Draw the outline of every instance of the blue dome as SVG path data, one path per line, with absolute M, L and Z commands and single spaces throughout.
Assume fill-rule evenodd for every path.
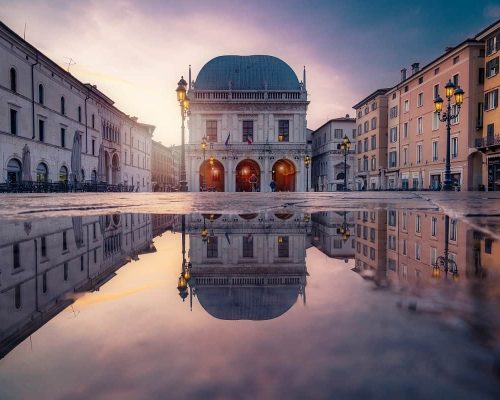
M 300 85 L 296 75 L 289 65 L 283 61 L 275 57 L 266 55 L 236 56 L 220 56 L 213 59 L 204 65 L 198 75 L 195 85 L 195 90 L 228 90 L 231 82 L 231 88 L 234 90 L 264 90 L 267 82 L 267 90 L 300 90 Z

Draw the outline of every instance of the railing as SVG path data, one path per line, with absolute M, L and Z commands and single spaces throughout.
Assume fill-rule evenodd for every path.
M 189 94 L 192 99 L 196 101 L 209 101 L 232 100 L 258 101 L 265 100 L 299 100 L 306 101 L 307 96 L 305 91 L 268 91 L 264 90 L 260 91 L 234 91 L 230 90 L 218 91 L 203 91 L 193 90 Z
M 478 138 L 475 141 L 475 147 L 478 148 L 484 148 L 492 146 L 500 145 L 500 134 L 496 134 L 498 135 L 491 135 L 486 137 Z
M 56 193 L 79 192 L 133 192 L 136 188 L 131 185 L 124 185 L 120 184 L 116 185 L 89 181 L 85 182 L 79 182 L 74 184 L 70 184 L 66 182 L 45 182 L 23 181 L 24 182 L 16 183 L 8 182 L 0 184 L 0 193 Z

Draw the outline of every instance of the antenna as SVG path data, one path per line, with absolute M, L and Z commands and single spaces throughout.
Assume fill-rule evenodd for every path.
M 67 66 L 67 70 L 68 74 L 70 72 L 70 68 L 72 65 L 76 65 L 76 61 L 74 60 L 70 57 L 64 57 L 67 61 L 68 59 Z
M 25 20 L 24 30 L 23 37 L 24 41 L 26 38 L 26 25 L 27 25 Z

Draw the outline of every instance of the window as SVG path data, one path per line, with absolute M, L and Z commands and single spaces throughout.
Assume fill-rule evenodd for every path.
M 436 112 L 434 112 L 432 118 L 432 130 L 436 130 L 439 129 L 439 114 Z
M 12 92 L 17 92 L 17 75 L 16 70 L 12 67 L 10 70 L 10 90 L 14 91 Z
M 18 130 L 17 127 L 18 126 L 17 121 L 17 110 L 11 109 L 10 110 L 10 133 L 14 135 L 17 135 Z
M 357 128 L 357 133 L 359 136 L 362 132 L 362 126 L 360 123 Z
M 390 117 L 391 119 L 397 117 L 398 115 L 398 106 L 395 106 L 390 108 Z
M 376 157 L 374 156 L 372 156 L 371 161 L 371 170 L 374 171 L 377 169 L 376 166 L 377 168 Z
M 289 257 L 289 237 L 287 236 L 278 236 L 278 257 L 282 258 L 284 257 L 285 258 Z
M 377 121 L 375 117 L 371 119 L 371 129 L 376 129 L 377 123 Z
M 364 152 L 367 152 L 369 150 L 368 145 L 368 138 L 365 138 L 363 144 L 364 142 Z
M 394 227 L 396 226 L 396 211 L 394 210 L 388 210 L 388 225 Z
M 451 157 L 453 158 L 457 158 L 458 156 L 458 137 L 452 137 L 451 140 Z
M 483 124 L 483 103 L 479 102 L 478 104 L 477 111 L 477 122 L 476 129 L 481 128 L 482 128 Z
M 206 137 L 208 142 L 217 142 L 217 121 L 215 120 L 207 120 L 206 123 Z
M 360 118 L 362 117 L 362 112 L 363 111 L 359 110 L 357 115 L 359 119 Z
M 78 113 L 77 111 L 78 117 L 78 122 L 81 122 L 82 114 L 81 106 L 78 106 Z
M 440 69 L 439 67 L 437 68 L 435 68 L 434 73 L 434 75 L 437 75 L 439 73 Z
M 415 258 L 416 260 L 420 260 L 421 258 L 421 246 L 419 242 L 415 243 Z
M 13 245 L 13 268 L 15 269 L 20 268 L 20 248 L 19 243 L 17 243 Z
M 495 75 L 498 74 L 498 57 L 495 57 L 495 58 L 491 60 L 486 63 L 486 78 L 490 78 Z
M 365 107 L 364 112 L 365 115 L 369 113 L 369 107 Z
M 450 123 L 454 125 L 455 124 L 459 123 L 459 107 L 455 104 L 454 103 L 451 107 L 451 114 L 456 116 L 450 120 Z
M 42 276 L 42 293 L 47 293 L 47 272 L 44 272 Z
M 432 161 L 437 161 L 438 159 L 438 141 L 433 141 L 432 144 Z
M 67 281 L 69 277 L 69 273 L 68 264 L 69 263 L 65 262 L 63 267 L 64 281 Z
M 485 69 L 483 68 L 479 68 L 478 73 L 478 84 L 484 84 L 485 78 Z
M 409 112 L 409 100 L 405 100 L 404 103 L 404 112 Z
M 457 220 L 455 219 L 450 219 L 449 232 L 449 239 L 453 241 L 456 241 L 457 239 Z
M 65 142 L 66 130 L 65 128 L 61 128 L 60 135 L 61 143 L 61 147 L 65 148 Z
M 364 123 L 364 133 L 367 133 L 369 130 L 369 123 L 370 122 L 366 121 Z
M 452 79 L 455 86 L 458 87 L 459 85 L 459 74 L 455 74 L 453 77 L 453 79 Z
M 377 104 L 375 101 L 373 104 L 372 102 L 371 109 L 373 111 L 377 109 Z
M 376 149 L 377 145 L 376 135 L 372 135 L 374 136 L 371 136 L 371 148 L 372 150 Z
M 65 115 L 65 99 L 63 95 L 60 100 L 60 110 L 61 114 Z
M 389 154 L 389 167 L 391 168 L 395 168 L 397 165 L 397 151 L 390 151 Z
M 38 98 L 39 104 L 44 104 L 44 88 L 42 84 L 39 84 L 38 89 Z
M 344 135 L 343 133 L 343 129 L 334 129 L 334 138 L 338 139 L 342 139 Z
M 371 260 L 375 260 L 376 256 L 376 254 L 375 249 L 370 247 L 370 258 Z
M 366 240 L 368 239 L 368 228 L 367 226 L 363 226 L 363 239 Z
M 84 259 L 83 254 L 80 258 L 80 270 L 83 271 L 84 269 Z
M 92 114 L 91 119 L 91 125 L 94 130 L 95 127 L 95 116 L 96 115 Z
M 217 258 L 218 256 L 218 237 L 214 236 L 209 236 L 207 239 L 207 258 Z
M 21 307 L 21 286 L 20 284 L 15 287 L 15 294 L 14 292 L 15 300 L 15 307 L 16 309 L 20 309 Z
M 407 165 L 408 161 L 408 149 L 409 148 L 405 147 L 403 149 L 403 165 Z
M 458 55 L 453 58 L 453 63 L 454 65 L 458 63 L 459 59 L 459 56 Z
M 391 143 L 393 143 L 397 141 L 397 127 L 392 127 L 390 130 L 389 135 L 389 139 Z
M 436 237 L 437 233 L 437 219 L 436 217 L 432 217 L 431 220 L 431 235 L 432 237 Z
M 63 251 L 66 251 L 68 249 L 67 242 L 67 232 L 65 231 L 63 231 L 63 236 L 62 247 Z
M 437 85 L 434 85 L 433 90 L 433 98 L 436 99 L 439 95 L 439 84 L 435 84 Z
M 421 215 L 417 214 L 415 218 L 415 232 L 417 233 L 421 233 Z
M 423 134 L 423 117 L 418 117 L 417 120 L 417 134 L 419 135 Z
M 407 239 L 403 239 L 402 244 L 402 255 L 407 255 Z
M 44 142 L 44 135 L 45 121 L 43 120 L 39 120 L 39 138 L 40 142 Z
M 396 250 L 396 237 L 393 235 L 388 235 L 388 249 L 391 250 Z
M 242 141 L 248 143 L 253 143 L 253 120 L 246 120 L 242 122 Z
M 41 239 L 41 256 L 46 258 L 47 254 L 46 237 L 42 236 Z
M 494 123 L 487 125 L 487 135 L 486 139 L 487 141 L 487 145 L 493 145 L 494 143 Z
M 246 258 L 252 258 L 253 256 L 253 236 L 251 235 L 247 235 L 249 236 L 243 236 L 243 257 Z
M 402 215 L 402 230 L 405 231 L 407 230 L 407 224 L 408 216 L 407 212 L 403 212 Z
M 423 106 L 423 94 L 422 92 L 417 95 L 417 106 L 419 107 Z
M 492 246 L 493 240 L 491 239 L 485 239 L 485 248 L 484 252 L 487 254 L 491 254 L 492 252 Z
M 430 263 L 431 265 L 435 265 L 437 260 L 437 249 L 433 247 L 431 247 L 430 250 Z
M 91 149 L 92 155 L 95 155 L 95 139 L 92 139 L 91 142 Z M 125 158 L 125 162 L 126 164 L 126 160 Z
M 419 77 L 418 83 L 421 84 L 423 83 L 423 76 Z
M 278 127 L 278 141 L 283 141 L 288 142 L 289 140 L 289 120 L 279 120 Z
M 371 242 L 375 242 L 376 238 L 376 232 L 374 228 L 370 228 L 370 240 Z
M 484 108 L 487 111 L 494 109 L 498 107 L 498 89 L 495 89 L 495 90 L 485 93 L 485 97 Z
M 486 55 L 489 55 L 497 51 L 498 47 L 498 37 L 496 36 L 494 36 L 486 40 Z
M 422 149 L 422 144 L 417 144 L 416 149 L 416 163 L 418 164 L 422 162 L 422 158 L 423 154 Z
M 408 92 L 409 88 L 407 84 L 404 88 L 404 91 L 405 93 Z

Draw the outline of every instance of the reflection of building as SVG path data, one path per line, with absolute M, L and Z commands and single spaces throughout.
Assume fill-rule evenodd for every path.
M 305 296 L 306 276 L 305 254 L 307 231 L 311 223 L 300 214 L 280 214 L 262 213 L 260 214 L 225 215 L 191 215 L 187 221 L 187 233 L 189 233 L 192 280 L 190 284 L 202 307 L 213 316 L 220 319 L 238 319 L 261 320 L 276 318 L 284 313 L 294 305 L 299 295 Z M 206 239 L 201 233 L 206 229 Z
M 330 120 L 312 133 L 312 158 L 311 187 L 318 191 L 337 191 L 344 190 L 344 151 L 339 147 L 346 135 L 352 143 L 351 152 L 355 155 L 356 145 L 356 128 L 355 119 L 347 116 Z M 354 156 L 350 153 L 347 158 L 347 178 L 348 188 L 352 189 L 351 185 L 353 178 Z
M 153 191 L 159 192 L 172 191 L 178 186 L 179 177 L 176 160 L 177 148 L 172 146 L 170 147 L 166 147 L 159 142 L 152 140 L 152 162 L 151 166 Z
M 116 214 L 102 217 L 79 217 L 42 220 L 22 223 L 3 222 L 0 237 L 0 256 L 3 262 L 0 268 L 0 357 L 5 355 L 29 335 L 73 302 L 75 297 L 71 295 L 75 291 L 96 290 L 105 282 L 113 277 L 115 271 L 142 252 L 150 250 L 152 235 L 150 215 L 120 215 Z
M 151 219 L 152 217 L 152 227 L 153 237 L 159 236 L 166 231 L 175 229 L 176 226 L 178 226 L 178 216 L 174 214 L 152 214 Z
M 355 238 L 354 240 L 355 228 L 353 214 L 352 212 L 339 212 L 329 211 L 327 212 L 317 212 L 312 215 L 312 244 L 325 254 L 330 257 L 346 259 L 353 258 L 355 253 Z
M 306 187 L 306 170 L 303 157 L 308 153 L 306 131 L 307 92 L 305 70 L 303 82 L 299 82 L 295 73 L 286 63 L 274 56 L 223 56 L 212 59 L 200 71 L 195 82 L 191 82 L 188 94 L 191 101 L 189 124 L 189 150 L 187 157 L 188 186 L 190 191 L 200 191 L 205 183 L 206 190 L 235 192 L 240 191 L 271 191 L 270 182 L 275 181 L 277 191 L 304 191 Z M 204 136 L 208 144 L 204 161 L 201 146 Z

